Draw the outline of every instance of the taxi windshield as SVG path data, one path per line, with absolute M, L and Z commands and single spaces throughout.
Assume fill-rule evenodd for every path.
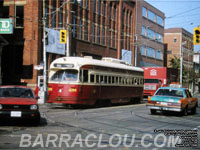
M 183 91 L 179 90 L 167 89 L 159 89 L 156 93 L 155 95 L 160 96 L 170 96 L 179 97 L 183 97 Z
M 58 82 L 63 81 L 77 81 L 78 79 L 78 71 L 76 70 L 60 70 L 58 71 L 52 76 L 50 80 L 53 81 L 60 81 Z
M 13 87 L 9 87 L 7 88 L 0 88 L 0 98 L 3 97 L 17 97 L 30 98 L 34 98 L 34 95 L 31 89 L 23 88 Z

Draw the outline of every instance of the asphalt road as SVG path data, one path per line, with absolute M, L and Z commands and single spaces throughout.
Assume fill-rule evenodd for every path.
M 95 108 L 74 109 L 59 105 L 51 105 L 47 104 L 39 106 L 42 118 L 40 125 L 36 126 L 32 126 L 31 123 L 24 123 L 23 121 L 17 122 L 1 122 L 0 131 L 0 149 L 54 149 L 52 150 L 61 149 L 65 149 L 84 150 L 88 149 L 107 150 L 114 149 L 112 150 L 155 149 L 153 150 L 162 149 L 200 149 L 200 147 L 195 145 L 200 140 L 200 107 L 197 108 L 197 113 L 194 115 L 189 114 L 188 116 L 179 116 L 179 114 L 169 113 L 166 114 L 161 112 L 156 115 L 151 115 L 149 109 L 147 109 L 144 102 L 141 104 L 127 105 L 107 107 Z

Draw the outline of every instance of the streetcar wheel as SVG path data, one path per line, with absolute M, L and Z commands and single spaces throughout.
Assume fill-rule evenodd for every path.
M 150 111 L 152 115 L 156 114 L 156 110 L 154 109 L 150 109 Z

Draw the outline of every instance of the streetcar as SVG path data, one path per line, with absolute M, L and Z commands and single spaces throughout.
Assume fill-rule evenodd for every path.
M 78 105 L 88 105 L 103 104 L 126 103 L 140 101 L 143 97 L 144 73 L 142 68 L 132 66 L 121 60 L 113 58 L 104 57 L 100 60 L 94 59 L 88 56 L 89 57 L 62 57 L 55 60 L 50 64 L 50 69 L 48 81 L 48 94 L 47 103 L 59 103 L 68 104 L 73 106 Z

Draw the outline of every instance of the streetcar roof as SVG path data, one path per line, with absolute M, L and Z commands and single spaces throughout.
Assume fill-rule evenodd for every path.
M 73 68 L 77 69 L 81 67 L 81 66 L 88 65 L 100 66 L 114 68 L 130 70 L 136 71 L 143 72 L 143 69 L 138 67 L 131 66 L 126 64 L 117 63 L 113 62 L 109 62 L 107 61 L 94 59 L 87 57 L 63 57 L 59 58 L 53 61 L 50 66 L 51 69 L 55 69 L 59 67 L 55 67 L 54 64 L 73 64 L 74 66 Z M 60 67 L 60 69 L 65 69 L 61 67 Z

